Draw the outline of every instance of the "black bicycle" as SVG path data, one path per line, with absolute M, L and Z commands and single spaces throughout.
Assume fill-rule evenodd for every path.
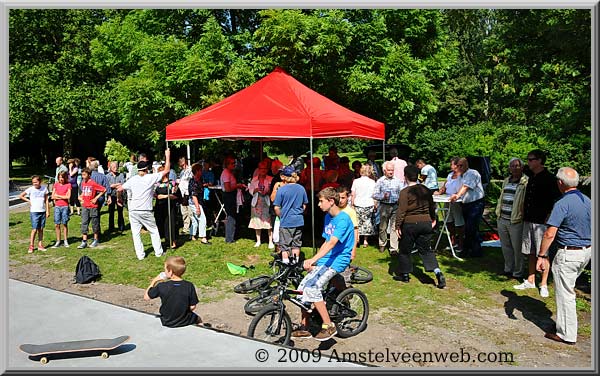
M 254 283 L 258 285 L 261 281 L 265 283 L 253 290 L 258 292 L 257 296 L 252 297 L 245 303 L 244 308 L 245 313 L 252 316 L 256 314 L 266 306 L 271 303 L 274 297 L 278 295 L 277 287 L 272 285 L 272 281 L 266 281 L 263 275 L 248 283 L 250 284 Z M 365 268 L 354 265 L 350 265 L 347 270 L 340 274 L 344 279 L 345 283 L 350 285 L 367 283 L 373 280 L 373 274 Z M 291 285 L 297 288 L 302 279 L 302 275 L 292 275 Z
M 273 297 L 277 294 L 276 285 L 282 278 L 285 275 L 288 285 L 297 288 L 303 277 L 303 271 L 296 268 L 289 268 L 283 267 L 280 256 L 275 253 L 271 255 L 275 258 L 268 264 L 273 268 L 274 272 L 271 276 L 263 275 L 251 278 L 239 284 L 234 287 L 234 292 L 244 294 L 258 292 L 258 295 L 248 300 L 244 306 L 244 310 L 246 314 L 253 315 L 272 302 Z M 295 261 L 292 257 L 292 263 Z
M 291 319 L 286 309 L 285 301 L 289 301 L 304 311 L 310 313 L 310 325 L 308 329 L 314 336 L 321 330 L 322 320 L 316 309 L 301 302 L 297 297 L 302 295 L 302 291 L 287 289 L 289 283 L 287 276 L 293 273 L 298 273 L 303 269 L 301 264 L 291 265 L 283 264 L 284 273 L 280 277 L 277 284 L 274 288 L 277 294 L 271 299 L 271 303 L 258 312 L 250 324 L 247 335 L 267 342 L 285 345 L 289 343 L 293 329 Z M 342 338 L 353 337 L 366 329 L 369 312 L 369 307 L 366 295 L 361 291 L 352 287 L 345 287 L 345 282 L 342 275 L 338 274 L 330 280 L 327 288 L 323 290 L 323 297 L 330 317 L 337 329 L 337 335 Z

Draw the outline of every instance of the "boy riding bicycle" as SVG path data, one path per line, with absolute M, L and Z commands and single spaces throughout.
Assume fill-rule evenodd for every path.
M 322 290 L 333 276 L 344 271 L 350 263 L 352 250 L 355 244 L 354 227 L 349 215 L 339 209 L 339 193 L 333 188 L 325 188 L 319 192 L 319 206 L 321 210 L 327 213 L 325 217 L 323 235 L 325 241 L 316 254 L 303 262 L 304 269 L 310 272 L 303 279 L 297 289 L 302 291 L 301 299 L 302 303 L 312 303 L 322 319 L 323 324 L 320 332 L 314 337 L 319 341 L 324 341 L 333 337 L 337 332 L 335 324 L 330 319 L 322 294 Z M 313 336 L 308 332 L 310 315 L 308 311 L 302 310 L 301 328 L 291 333 L 294 338 L 309 338 Z

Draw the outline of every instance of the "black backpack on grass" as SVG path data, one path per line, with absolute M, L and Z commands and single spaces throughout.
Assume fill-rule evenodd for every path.
M 82 284 L 88 283 L 97 280 L 101 275 L 100 270 L 98 266 L 92 259 L 85 255 L 79 259 L 76 267 L 75 278 L 75 283 Z

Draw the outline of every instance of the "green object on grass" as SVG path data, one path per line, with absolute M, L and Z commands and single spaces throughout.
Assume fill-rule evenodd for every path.
M 245 275 L 247 270 L 245 267 L 240 266 L 227 262 L 227 266 L 229 270 L 230 273 L 234 275 Z

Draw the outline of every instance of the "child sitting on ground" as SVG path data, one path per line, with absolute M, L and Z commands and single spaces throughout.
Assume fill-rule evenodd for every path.
M 163 326 L 170 327 L 180 327 L 190 325 L 202 325 L 202 321 L 200 317 L 193 312 L 199 302 L 194 285 L 190 282 L 186 281 L 181 278 L 186 269 L 186 263 L 184 258 L 179 256 L 170 256 L 165 260 L 164 267 L 164 273 L 161 273 L 152 280 L 144 295 L 144 300 L 148 300 L 161 297 L 160 317 Z

